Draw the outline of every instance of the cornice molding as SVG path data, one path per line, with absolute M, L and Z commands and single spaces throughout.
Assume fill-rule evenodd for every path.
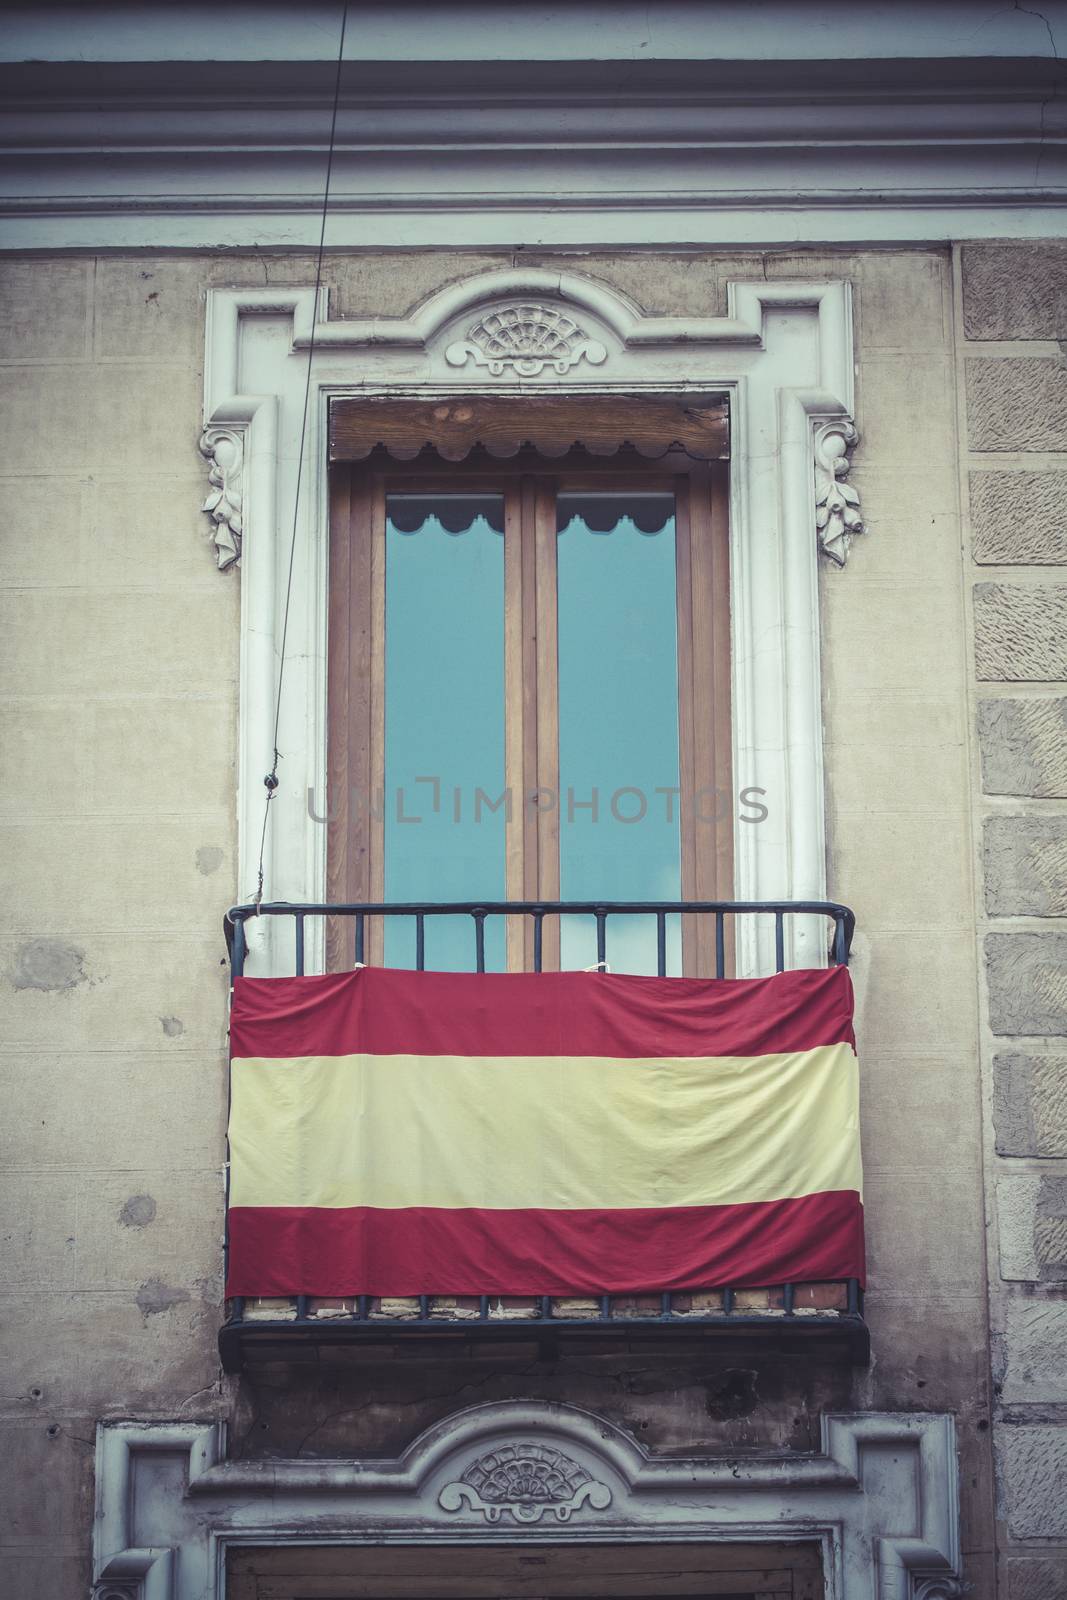
M 951 1600 L 959 1594 L 958 1490 L 954 1427 L 950 1416 L 874 1414 L 825 1417 L 819 1453 L 658 1459 L 605 1418 L 563 1404 L 518 1401 L 471 1407 L 432 1426 L 397 1459 L 226 1461 L 218 1425 L 102 1423 L 97 1434 L 98 1513 L 94 1546 L 94 1600 L 218 1600 L 227 1547 L 275 1542 L 419 1544 L 463 1537 L 465 1543 L 529 1537 L 541 1542 L 656 1540 L 813 1540 L 821 1544 L 828 1600 Z M 141 1470 L 145 1455 L 170 1456 L 182 1470 L 183 1493 L 175 1497 L 171 1477 Z M 146 1548 L 124 1545 L 134 1502 L 139 1526 L 159 1541 Z M 863 1454 L 868 1447 L 893 1460 L 893 1470 L 864 1475 Z
M 917 60 L 699 61 L 347 62 L 332 173 L 329 241 L 336 247 L 367 245 L 362 218 L 374 216 L 377 245 L 629 244 L 921 239 L 1058 233 L 1067 196 L 1067 63 L 1037 58 L 924 59 L 917 39 Z M 9 91 L 0 120 L 0 215 L 8 217 L 7 248 L 180 247 L 297 247 L 317 240 L 330 101 L 320 62 L 256 63 L 215 61 L 38 63 L 0 67 Z

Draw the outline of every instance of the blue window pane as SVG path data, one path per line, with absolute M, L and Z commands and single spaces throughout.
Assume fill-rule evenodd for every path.
M 384 837 L 386 899 L 399 902 L 498 899 L 505 897 L 505 804 L 498 804 L 505 789 L 504 702 L 504 508 L 502 495 L 388 495 L 386 545 L 385 746 Z M 442 970 L 473 970 L 476 961 L 472 918 L 426 918 L 425 966 Z M 385 964 L 415 966 L 415 919 L 392 918 L 385 923 Z M 504 968 L 504 919 L 491 917 L 486 924 L 486 966 L 490 971 Z
M 672 494 L 624 492 L 608 494 L 560 494 L 558 501 L 558 601 L 561 896 L 565 899 L 666 900 L 681 897 L 675 508 Z M 607 924 L 607 957 L 613 971 L 656 972 L 656 929 L 653 917 L 611 917 Z M 567 918 L 562 931 L 562 963 L 565 969 L 590 965 L 597 960 L 593 918 Z M 678 917 L 668 919 L 667 971 L 681 971 L 681 941 Z

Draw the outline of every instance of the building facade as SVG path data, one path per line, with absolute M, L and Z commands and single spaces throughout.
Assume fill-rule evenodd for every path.
M 1067 243 L 1064 239 L 1064 7 L 660 4 L 438 5 L 7 7 L 2 21 L 5 116 L 3 303 L 6 908 L 4 979 L 4 1356 L 1 1569 L 11 1594 L 161 1600 L 352 1596 L 684 1594 L 1050 1600 L 1067 1594 L 1067 530 Z M 262 902 L 740 900 L 852 908 L 868 1273 L 862 1306 L 836 1281 L 721 1292 L 671 1308 L 633 1301 L 604 1327 L 597 1298 L 497 1305 L 224 1299 L 228 1019 L 234 906 L 250 907 Z M 717 797 L 709 827 L 675 834 L 681 874 L 662 891 L 629 808 L 653 805 L 655 709 L 612 704 L 655 603 L 651 583 L 606 632 L 580 613 L 568 670 L 563 583 L 538 516 L 550 479 L 560 522 L 614 496 L 688 495 L 689 560 L 661 614 L 690 619 L 666 693 L 681 707 L 674 775 Z M 501 503 L 500 616 L 466 598 L 389 612 L 368 539 L 465 496 L 464 539 L 493 494 Z M 820 920 L 788 912 L 780 936 L 732 923 L 724 965 L 748 974 L 825 960 Z M 307 972 L 367 961 L 410 966 L 411 947 L 368 926 L 365 947 L 309 912 L 301 947 Z M 295 971 L 291 916 L 237 916 L 253 975 Z M 506 713 L 495 767 L 460 743 L 493 694 Z M 671 914 L 667 961 L 710 972 L 716 951 Z M 639 730 L 619 767 L 579 759 L 613 717 Z M 486 799 L 515 778 L 516 818 L 488 807 L 482 832 L 457 820 L 486 772 Z M 405 702 L 384 626 L 406 627 L 419 681 Z M 530 932 L 487 938 L 488 964 L 530 965 Z M 590 918 L 561 955 L 570 968 L 602 960 Z M 660 631 L 631 681 L 647 687 L 663 654 Z

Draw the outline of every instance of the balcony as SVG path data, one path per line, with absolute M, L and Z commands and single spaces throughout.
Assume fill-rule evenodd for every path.
M 432 1349 L 466 1339 L 482 1346 L 534 1340 L 548 1356 L 565 1340 L 705 1340 L 861 1365 L 869 1360 L 869 1346 L 860 1281 L 854 1277 L 800 1282 L 718 1284 L 679 1292 L 604 1293 L 596 1283 L 568 1296 L 432 1293 L 394 1297 L 297 1294 L 281 1299 L 230 1298 L 218 1342 L 225 1371 L 237 1372 L 253 1361 L 312 1360 L 324 1346 L 382 1347 L 401 1341 Z M 851 910 L 834 902 L 540 902 L 430 904 L 273 904 L 234 907 L 225 922 L 233 979 L 245 975 L 249 921 L 272 918 L 271 931 L 290 954 L 285 971 L 303 977 L 311 952 L 343 948 L 346 967 L 381 949 L 382 929 L 391 928 L 392 962 L 425 971 L 440 920 L 451 930 L 450 955 L 464 950 L 465 971 L 485 972 L 502 950 L 501 923 L 523 942 L 536 972 L 555 961 L 562 929 L 573 943 L 585 931 L 593 971 L 610 971 L 615 926 L 628 968 L 636 949 L 635 930 L 643 930 L 641 970 L 666 977 L 679 958 L 683 935 L 689 950 L 698 950 L 719 981 L 736 969 L 755 977 L 821 963 L 846 967 L 855 923 Z M 396 939 L 405 947 L 398 962 Z

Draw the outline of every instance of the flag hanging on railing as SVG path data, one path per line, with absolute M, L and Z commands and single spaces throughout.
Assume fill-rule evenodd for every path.
M 243 1296 L 628 1293 L 864 1277 L 857 1081 L 849 974 L 837 967 L 754 980 L 694 980 L 597 974 L 448 974 L 368 968 L 338 975 L 236 980 L 231 1023 L 232 1084 L 228 1294 Z

